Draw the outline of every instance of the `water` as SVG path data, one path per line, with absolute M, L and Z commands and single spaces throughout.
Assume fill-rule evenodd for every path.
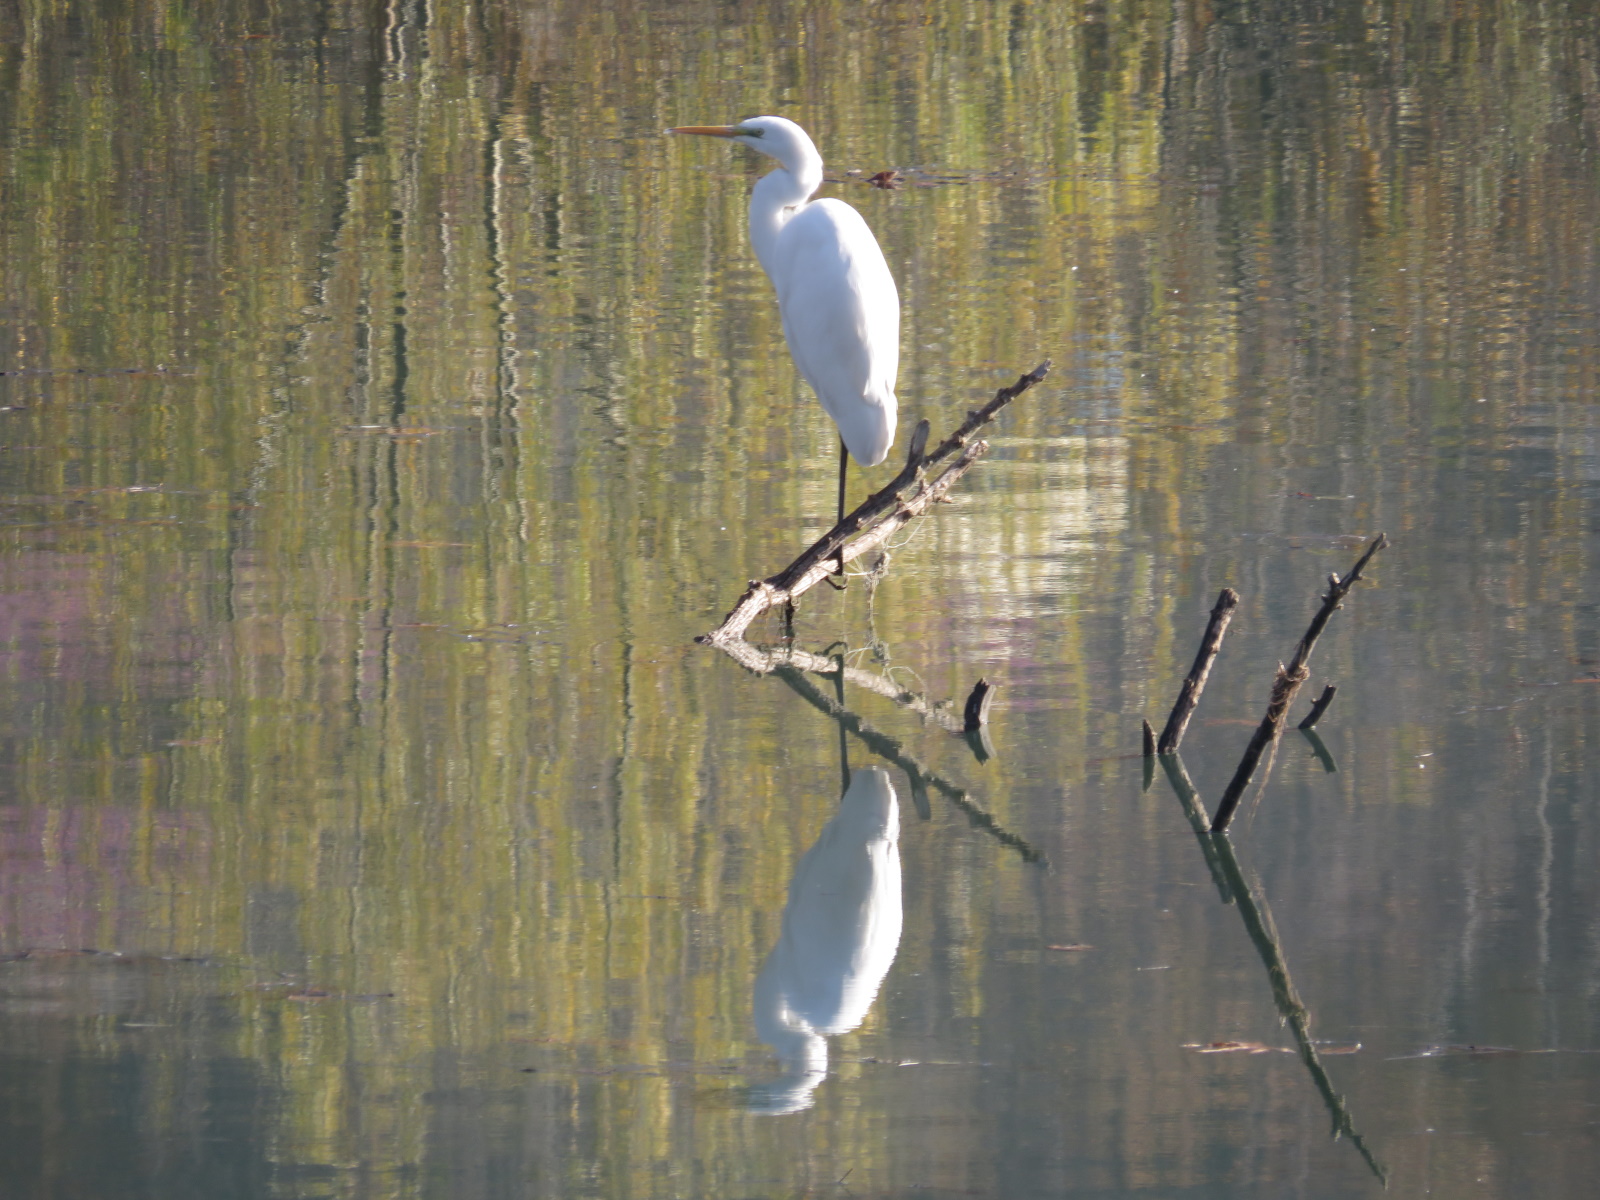
M 1180 6 L 441 5 L 73 9 L 22 2 L 0 37 L 0 1153 L 0 1175 L 17 1196 L 1359 1196 L 1583 1195 L 1600 1164 L 1600 885 L 1595 884 L 1600 460 L 1596 18 L 1586 5 Z M 692 640 L 821 530 L 833 507 L 833 432 L 789 364 L 770 291 L 743 235 L 752 154 L 659 131 L 770 110 L 801 120 L 883 243 L 903 301 L 902 436 L 923 416 L 938 433 L 1045 356 L 1053 374 L 1005 413 L 953 502 L 909 532 L 880 586 L 806 597 L 794 644 L 956 709 L 979 676 L 1000 682 L 987 762 L 937 720 L 862 685 L 812 672 L 758 676 Z M 1243 598 L 1182 757 L 1213 807 L 1320 590 L 1381 529 L 1393 540 L 1316 648 L 1307 695 L 1336 682 L 1321 758 L 1292 730 L 1232 829 L 1235 902 L 1228 905 L 1164 775 L 1144 789 L 1138 722 L 1162 723 L 1220 588 Z M 825 920 L 804 915 L 809 862 L 867 898 Z M 877 805 L 862 834 L 847 777 Z M 888 166 L 904 173 L 894 192 L 860 182 Z M 763 1037 L 806 1023 L 799 1053 Z M 780 973 L 793 1019 L 771 1020 Z

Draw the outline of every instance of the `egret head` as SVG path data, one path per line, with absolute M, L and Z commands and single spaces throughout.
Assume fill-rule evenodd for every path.
M 796 173 L 803 165 L 815 162 L 820 168 L 820 156 L 811 139 L 799 125 L 785 118 L 767 115 L 748 118 L 734 125 L 722 126 L 687 126 L 668 129 L 671 134 L 693 134 L 729 138 L 775 159 L 786 169 Z

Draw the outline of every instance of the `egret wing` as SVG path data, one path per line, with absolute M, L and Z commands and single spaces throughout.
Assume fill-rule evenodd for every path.
M 851 455 L 868 467 L 882 461 L 893 443 L 897 408 L 894 391 L 899 349 L 899 305 L 895 284 L 878 243 L 858 212 L 839 200 L 810 202 L 785 225 L 779 237 L 773 273 L 785 335 L 794 361 L 834 420 Z

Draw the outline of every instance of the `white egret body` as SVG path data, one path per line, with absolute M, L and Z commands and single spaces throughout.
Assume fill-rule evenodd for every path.
M 686 126 L 668 132 L 728 137 L 778 160 L 779 168 L 763 177 L 752 191 L 749 212 L 750 243 L 776 290 L 785 337 L 795 363 L 838 428 L 841 438 L 839 512 L 842 516 L 847 451 L 864 467 L 882 463 L 894 441 L 897 413 L 895 390 L 899 349 L 899 303 L 895 283 L 877 241 L 858 211 L 839 199 L 809 199 L 823 181 L 823 160 L 803 128 L 785 118 L 761 115 L 730 126 Z

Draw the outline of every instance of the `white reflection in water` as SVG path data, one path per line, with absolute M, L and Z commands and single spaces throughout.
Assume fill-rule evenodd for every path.
M 969 565 L 963 576 L 982 597 L 982 611 L 987 620 L 1029 619 L 1058 612 L 1062 597 L 1083 589 L 1092 579 L 1092 551 L 1128 528 L 1130 501 L 1130 444 L 1127 438 L 1110 436 L 1038 438 L 994 437 L 990 441 L 999 454 L 984 465 L 990 479 L 1003 485 L 995 490 L 974 490 L 956 500 L 955 507 L 940 520 L 935 531 L 941 556 Z
M 757 1034 L 777 1051 L 785 1069 L 781 1078 L 752 1091 L 751 1110 L 771 1114 L 798 1112 L 810 1106 L 813 1092 L 828 1073 L 827 1037 L 854 1030 L 865 1017 L 896 955 L 902 927 L 902 909 L 898 803 L 887 770 L 870 766 L 853 771 L 838 810 L 797 865 L 789 890 L 779 941 L 768 956 L 755 983 L 753 1003 Z

